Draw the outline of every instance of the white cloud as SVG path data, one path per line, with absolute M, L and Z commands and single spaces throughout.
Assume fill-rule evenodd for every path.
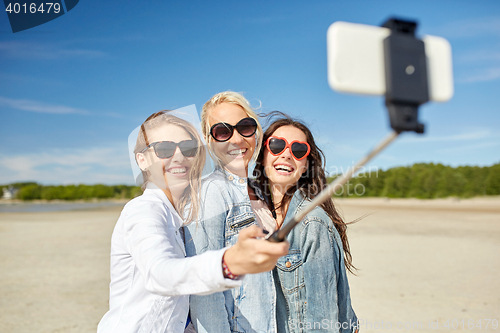
M 416 143 L 425 142 L 432 142 L 455 141 L 468 141 L 481 139 L 489 137 L 491 133 L 491 131 L 487 129 L 483 129 L 485 130 L 480 130 L 472 132 L 446 136 L 433 136 L 421 137 L 403 138 L 402 141 L 404 140 L 405 143 L 409 143 L 418 142 Z
M 459 63 L 465 63 L 476 62 L 481 63 L 485 61 L 489 61 L 500 62 L 500 51 L 487 50 L 485 49 L 483 50 L 478 50 L 461 54 L 456 57 L 456 62 Z
M 442 35 L 448 38 L 464 38 L 484 36 L 500 36 L 500 17 L 496 16 L 488 17 L 469 19 L 452 22 L 444 26 L 439 31 L 438 35 Z
M 116 184 L 133 184 L 134 180 L 131 169 L 126 145 L 120 144 L 113 144 L 106 147 L 95 147 L 87 149 L 52 149 L 38 153 L 19 154 L 11 156 L 0 155 L 0 185 L 20 181 L 34 181 L 46 184 L 75 184 L 84 183 L 93 184 L 97 183 Z
M 84 110 L 66 106 L 49 104 L 37 101 L 20 99 L 14 99 L 2 97 L 0 95 L 0 106 L 2 105 L 19 110 L 35 112 L 43 113 L 56 114 L 82 114 L 87 115 L 90 113 Z
M 17 59 L 19 58 L 52 60 L 56 59 L 71 58 L 85 58 L 89 59 L 101 58 L 107 55 L 106 53 L 98 50 L 64 48 L 57 45 L 49 44 L 43 44 L 35 42 L 24 42 L 11 41 L 7 42 L 0 42 L 0 54 Z
M 29 84 L 35 84 L 47 86 L 48 85 L 61 87 L 64 86 L 64 82 L 53 78 L 50 78 L 46 76 L 40 77 L 33 76 L 16 73 L 8 73 L 0 71 L 0 80 L 6 82 L 18 84 L 22 85 Z
M 480 82 L 491 81 L 495 80 L 500 79 L 500 67 L 496 67 L 494 68 L 490 68 L 478 74 L 475 74 L 456 80 L 460 83 L 469 83 Z
M 448 153 L 465 152 L 465 151 L 486 149 L 488 148 L 500 146 L 500 142 L 485 142 L 483 143 L 466 145 L 458 146 L 460 147 L 447 148 L 436 150 L 436 152 L 441 153 Z

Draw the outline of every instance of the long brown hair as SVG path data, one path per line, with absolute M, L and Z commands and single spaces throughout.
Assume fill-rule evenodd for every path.
M 174 125 L 184 129 L 188 133 L 191 138 L 197 142 L 198 150 L 189 173 L 189 184 L 184 191 L 176 207 L 177 210 L 181 216 L 186 216 L 184 221 L 186 224 L 197 218 L 200 208 L 199 194 L 201 185 L 201 176 L 206 158 L 206 152 L 205 147 L 196 129 L 191 123 L 172 114 L 170 110 L 162 110 L 151 115 L 143 123 L 139 132 L 134 150 L 135 156 L 150 144 L 147 134 L 147 132 L 159 127 L 169 125 Z M 149 172 L 142 170 L 143 182 L 142 189 L 144 190 L 149 180 Z M 184 211 L 189 206 L 189 211 L 187 216 Z
M 256 165 L 253 174 L 261 188 L 266 201 L 273 213 L 279 210 L 284 217 L 286 213 L 284 210 L 290 202 L 295 192 L 299 189 L 303 196 L 309 199 L 313 199 L 328 185 L 325 174 L 325 157 L 322 151 L 315 143 L 313 135 L 307 126 L 301 122 L 293 119 L 282 112 L 275 111 L 264 116 L 270 116 L 270 119 L 277 117 L 279 118 L 271 123 L 263 135 L 263 142 L 267 142 L 267 139 L 279 128 L 285 126 L 292 126 L 302 131 L 305 135 L 310 146 L 310 153 L 307 158 L 308 162 L 308 169 L 299 179 L 296 184 L 287 190 L 278 206 L 275 206 L 271 197 L 271 191 L 269 181 L 265 173 L 265 169 L 263 164 L 263 160 L 266 147 L 262 147 L 256 161 Z M 347 270 L 354 274 L 355 267 L 353 266 L 347 234 L 347 225 L 337 211 L 332 199 L 326 201 L 320 205 L 333 222 L 340 236 L 344 252 L 344 261 Z

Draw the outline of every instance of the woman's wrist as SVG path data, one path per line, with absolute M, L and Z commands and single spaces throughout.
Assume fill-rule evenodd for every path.
M 239 276 L 240 275 L 233 274 L 230 270 L 225 260 L 225 256 L 226 254 L 225 252 L 222 258 L 222 270 L 224 278 L 233 279 L 233 280 L 238 278 Z

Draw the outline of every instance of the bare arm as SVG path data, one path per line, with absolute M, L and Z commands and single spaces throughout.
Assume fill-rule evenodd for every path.
M 288 252 L 289 242 L 274 243 L 264 240 L 265 235 L 259 227 L 254 225 L 240 231 L 237 243 L 226 251 L 224 259 L 230 271 L 235 275 L 252 274 L 273 270 L 279 257 L 286 255 Z

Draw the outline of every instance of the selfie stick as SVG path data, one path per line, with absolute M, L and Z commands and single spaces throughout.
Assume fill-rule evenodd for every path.
M 271 234 L 267 239 L 272 242 L 282 242 L 292 229 L 309 213 L 317 206 L 330 199 L 333 193 L 347 183 L 361 167 L 379 153 L 404 131 L 413 131 L 420 134 L 424 132 L 424 125 L 418 122 L 418 107 L 429 100 L 426 59 L 424 43 L 415 37 L 417 22 L 394 19 L 389 19 L 383 26 L 390 29 L 392 33 L 384 41 L 384 53 L 386 88 L 385 98 L 391 125 L 394 131 L 383 140 L 351 169 L 336 179 L 280 229 Z
M 355 165 L 354 165 L 352 169 L 346 172 L 337 178 L 307 205 L 304 209 L 300 211 L 287 223 L 280 229 L 274 232 L 268 239 L 273 242 L 279 242 L 283 241 L 290 231 L 311 211 L 317 206 L 330 198 L 335 191 L 347 183 L 360 168 L 380 152 L 399 136 L 399 132 L 394 131 L 385 138 L 377 146 Z

